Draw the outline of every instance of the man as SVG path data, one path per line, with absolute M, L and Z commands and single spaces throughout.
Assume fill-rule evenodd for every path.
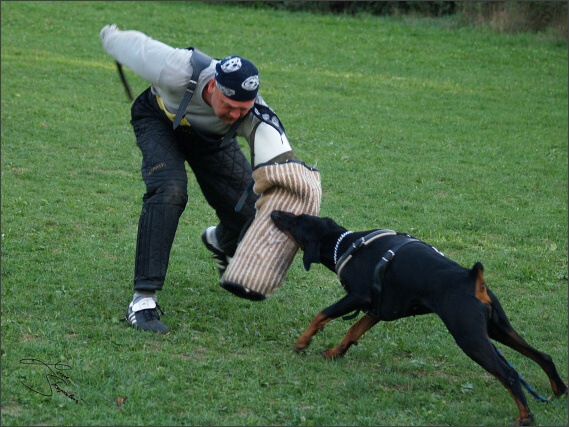
M 158 41 L 138 31 L 122 31 L 115 25 L 107 25 L 99 32 L 103 47 L 118 63 L 127 67 L 152 84 L 134 100 L 131 110 L 131 121 L 138 146 L 142 153 L 142 177 L 146 186 L 138 228 L 135 263 L 134 296 L 127 309 L 127 319 L 130 324 L 141 329 L 166 334 L 170 330 L 159 318 L 156 291 L 161 290 L 166 276 L 170 252 L 180 217 L 188 201 L 185 162 L 189 164 L 206 199 L 219 218 L 219 224 L 203 230 L 202 241 L 217 261 L 220 277 L 235 253 L 241 232 L 255 216 L 255 202 L 259 196 L 249 191 L 253 183 L 252 167 L 268 162 L 280 162 L 296 159 L 280 121 L 258 93 L 259 82 L 258 71 L 254 64 L 239 56 L 231 56 L 220 61 L 208 57 L 196 49 L 177 49 Z M 192 59 L 196 60 L 201 57 L 204 68 L 194 82 L 193 94 L 187 106 L 180 106 L 186 93 L 193 93 L 188 86 L 196 66 Z M 236 136 L 245 137 L 251 149 L 251 165 L 239 147 Z

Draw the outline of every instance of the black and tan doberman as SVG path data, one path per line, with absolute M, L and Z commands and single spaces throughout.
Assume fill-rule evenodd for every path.
M 303 252 L 304 267 L 308 270 L 312 263 L 320 263 L 337 274 L 347 293 L 345 297 L 318 313 L 296 342 L 295 351 L 299 352 L 308 347 L 313 336 L 331 320 L 361 310 L 367 313 L 351 327 L 339 345 L 322 353 L 328 360 L 345 355 L 347 351 L 364 333 L 381 320 L 388 321 L 415 315 L 435 313 L 440 317 L 461 349 L 473 360 L 499 380 L 512 395 L 519 409 L 519 415 L 516 419 L 517 425 L 531 425 L 533 418 L 525 397 L 519 375 L 499 354 L 491 339 L 510 347 L 536 362 L 548 376 L 554 395 L 559 396 L 567 393 L 567 386 L 560 377 L 551 357 L 533 348 L 513 329 L 497 297 L 488 289 L 483 276 L 483 265 L 478 262 L 469 270 L 448 258 L 431 246 L 406 234 L 390 230 L 350 231 L 328 218 L 274 211 L 271 217 L 276 226 L 298 245 Z

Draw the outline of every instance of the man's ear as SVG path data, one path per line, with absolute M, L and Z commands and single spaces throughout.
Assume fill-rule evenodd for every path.
M 318 242 L 309 242 L 304 249 L 303 262 L 305 270 L 309 271 L 311 263 L 319 263 L 320 243 Z
M 206 85 L 204 88 L 203 96 L 205 97 L 204 99 L 211 107 L 211 98 L 216 87 L 216 83 L 215 78 L 212 78 Z
M 210 79 L 210 80 L 206 85 L 207 89 L 210 93 L 213 92 L 213 91 L 216 86 L 216 82 L 215 77 L 214 77 Z

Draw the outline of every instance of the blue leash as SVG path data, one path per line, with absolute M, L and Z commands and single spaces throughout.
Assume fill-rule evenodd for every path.
M 527 383 L 523 377 L 523 376 L 518 373 L 519 378 L 521 383 L 532 396 L 537 400 L 541 402 L 547 403 L 548 401 L 547 399 L 541 396 Z M 498 355 L 510 368 L 515 369 L 505 358 L 501 352 L 493 345 L 495 350 Z

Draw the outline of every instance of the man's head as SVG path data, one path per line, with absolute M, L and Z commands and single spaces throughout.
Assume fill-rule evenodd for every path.
M 259 82 L 258 70 L 252 62 L 239 56 L 231 56 L 224 59 L 217 63 L 215 77 L 217 87 L 224 95 L 232 100 L 240 102 L 254 100 L 257 94 Z
M 238 56 L 231 56 L 220 61 L 216 66 L 216 73 L 215 78 L 211 80 L 206 88 L 209 96 L 209 102 L 218 117 L 226 123 L 230 124 L 246 114 L 252 108 L 258 91 L 259 83 L 258 71 L 254 64 L 248 60 Z

